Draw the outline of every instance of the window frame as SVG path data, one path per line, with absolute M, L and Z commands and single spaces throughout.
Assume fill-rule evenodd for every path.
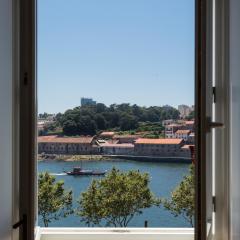
M 36 18 L 37 14 L 36 7 L 37 7 L 36 0 L 22 0 L 19 7 L 20 15 L 20 189 L 24 191 L 20 191 L 20 211 L 19 215 L 21 219 L 23 214 L 27 214 L 27 224 L 21 229 L 24 240 L 33 240 L 36 216 L 36 209 L 37 195 L 36 186 L 37 182 L 36 165 L 31 159 L 36 159 L 37 149 L 36 135 L 37 107 L 36 91 L 37 87 L 36 76 Z M 206 109 L 206 101 L 205 94 L 206 84 L 205 82 L 207 58 L 206 46 L 207 38 L 206 34 L 207 24 L 207 0 L 195 0 L 195 101 L 196 117 L 195 121 L 196 131 L 195 139 L 196 139 L 196 192 L 195 236 L 195 240 L 205 239 L 207 232 L 205 224 L 206 220 L 205 210 L 206 208 L 206 162 L 204 157 L 206 153 L 204 132 L 206 132 L 206 121 L 205 117 Z

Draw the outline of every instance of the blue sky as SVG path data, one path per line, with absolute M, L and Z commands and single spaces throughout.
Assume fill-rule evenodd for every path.
M 109 105 L 113 103 L 135 103 L 142 106 L 161 105 L 169 104 L 175 106 L 179 104 L 187 104 L 192 105 L 194 101 L 194 0 L 66 0 L 38 0 L 38 98 L 39 112 L 47 112 L 54 113 L 61 112 L 79 105 L 81 97 L 91 97 L 95 100 Z

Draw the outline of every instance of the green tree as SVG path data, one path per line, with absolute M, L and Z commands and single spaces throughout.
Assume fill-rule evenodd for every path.
M 194 203 L 195 195 L 195 186 L 194 180 L 195 182 L 194 171 L 194 167 L 192 164 L 189 170 L 190 174 L 184 177 L 183 181 L 176 188 L 172 193 L 171 195 L 171 199 L 163 199 L 162 202 L 164 207 L 168 210 L 176 217 L 180 215 L 184 217 L 187 222 L 189 222 L 192 227 L 193 227 L 194 223 L 194 211 L 195 207 Z
M 98 130 L 102 130 L 106 129 L 106 121 L 102 114 L 96 114 L 95 119 L 95 120 L 97 127 Z
M 55 177 L 49 175 L 49 173 L 45 172 L 46 173 L 41 173 L 39 174 L 38 183 L 38 213 L 41 217 L 43 221 L 45 227 L 48 227 L 49 223 L 50 223 L 54 220 L 59 220 L 60 218 L 64 218 L 73 213 L 72 206 L 72 191 L 66 191 L 64 188 L 64 181 L 58 181 L 57 183 Z
M 39 114 L 39 118 L 41 118 L 45 119 L 49 116 L 51 115 L 45 112 L 43 114 L 41 113 Z
M 142 210 L 150 207 L 158 202 L 149 189 L 149 178 L 148 174 L 137 171 L 121 172 L 114 168 L 104 178 L 99 180 L 93 180 L 86 192 L 84 192 L 80 195 L 79 206 L 76 213 L 82 218 L 81 221 L 85 222 L 88 226 L 93 225 L 101 225 L 102 222 L 106 223 L 106 226 L 122 227 L 126 227 L 135 215 L 142 214 Z
M 96 106 L 96 112 L 99 113 L 105 112 L 107 108 L 103 103 L 97 103 Z
M 54 119 L 55 121 L 59 123 L 60 126 L 62 123 L 63 114 L 61 113 L 57 113 Z
M 79 130 L 79 134 L 82 135 L 92 135 L 96 134 L 96 131 L 97 127 L 95 121 L 89 116 L 81 116 L 79 119 L 78 126 L 78 128 L 77 133 Z
M 63 130 L 64 134 L 70 136 L 74 135 L 78 135 L 79 133 L 78 127 L 76 122 L 73 120 L 70 119 L 66 121 L 63 124 Z
M 60 129 L 62 128 L 65 135 L 73 136 L 76 135 L 91 135 L 95 134 L 96 130 L 102 130 L 111 129 L 120 130 L 124 131 L 133 130 L 137 128 L 140 122 L 147 122 L 156 123 L 160 122 L 165 119 L 179 119 L 179 111 L 171 106 L 167 106 L 159 107 L 160 106 L 143 107 L 136 105 L 131 105 L 127 103 L 119 104 L 113 104 L 108 107 L 101 103 L 96 104 L 98 105 L 90 105 L 82 106 L 67 110 L 64 114 L 58 113 L 55 117 L 56 122 L 56 126 Z
M 195 115 L 195 111 L 193 109 L 193 112 L 192 110 L 186 118 L 187 119 L 189 120 L 194 119 Z
M 120 129 L 123 131 L 132 130 L 137 128 L 138 127 L 138 123 L 137 119 L 133 116 L 129 114 L 125 114 L 121 116 L 120 121 Z

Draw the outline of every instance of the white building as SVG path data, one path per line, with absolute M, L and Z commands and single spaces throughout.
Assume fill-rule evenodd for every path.
M 192 132 L 192 134 L 191 132 L 188 138 L 188 143 L 191 144 L 195 144 L 195 133 Z
M 165 128 L 165 138 L 175 138 L 175 133 L 177 130 L 182 128 L 183 126 L 179 124 L 169 124 L 171 125 L 166 125 Z
M 100 153 L 104 154 L 117 155 L 130 155 L 134 153 L 134 145 L 130 143 L 118 144 L 105 143 L 100 145 Z
M 165 127 L 166 126 L 174 123 L 174 120 L 172 119 L 166 119 L 168 120 L 163 120 L 162 122 L 162 126 Z
M 186 140 L 184 141 L 188 141 L 189 136 L 191 132 L 190 130 L 184 130 L 180 129 L 176 131 L 175 134 L 175 138 L 180 138 Z

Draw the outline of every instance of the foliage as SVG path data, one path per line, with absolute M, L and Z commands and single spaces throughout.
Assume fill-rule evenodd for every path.
M 194 119 L 195 115 L 195 111 L 194 110 L 190 112 L 190 113 L 186 118 L 187 120 L 191 120 Z
M 154 122 L 154 123 L 147 121 L 149 122 L 140 122 L 139 124 L 139 128 L 138 126 L 137 131 L 141 132 L 148 131 L 155 131 L 162 132 L 164 129 L 164 127 L 163 127 L 161 122 Z
M 157 199 L 154 197 L 149 188 L 149 178 L 148 174 L 137 171 L 121 172 L 114 168 L 104 178 L 99 180 L 93 180 L 87 191 L 82 193 L 78 202 L 79 206 L 76 213 L 83 219 L 81 221 L 85 222 L 88 226 L 93 225 L 101 225 L 102 222 L 106 223 L 106 226 L 122 227 L 126 227 L 135 215 L 141 214 L 143 209 L 148 208 L 157 203 Z
M 63 131 L 65 135 L 69 135 L 69 136 L 73 135 L 77 135 L 79 132 L 78 127 L 76 122 L 72 120 L 68 120 L 64 122 L 63 125 Z
M 119 104 L 113 104 L 108 107 L 101 103 L 94 105 L 88 105 L 74 108 L 67 110 L 64 114 L 59 113 L 55 116 L 55 120 L 57 124 L 63 128 L 63 133 L 66 135 L 94 135 L 96 131 L 110 129 L 117 129 L 123 131 L 134 130 L 139 129 L 141 122 L 157 123 L 156 124 L 154 131 L 159 131 L 163 128 L 159 125 L 161 121 L 167 119 L 179 119 L 179 114 L 178 110 L 172 107 L 167 106 L 159 107 L 155 106 L 151 107 L 141 107 L 136 105 L 131 105 L 127 103 Z
M 119 126 L 120 124 L 120 129 L 123 131 L 131 130 L 132 129 L 136 129 L 138 125 L 138 121 L 137 118 L 131 115 L 127 114 L 122 114 L 121 118 L 120 116 Z
M 96 125 L 98 130 L 102 130 L 106 129 L 106 124 L 107 124 L 105 119 L 102 114 L 97 113 L 95 116 L 95 119 L 94 117 Z
M 38 117 L 42 119 L 46 119 L 48 117 L 53 115 L 51 114 L 49 114 L 45 112 L 43 113 L 39 113 Z
M 45 227 L 48 227 L 49 223 L 53 220 L 59 220 L 60 218 L 64 218 L 73 213 L 72 206 L 72 191 L 66 191 L 64 188 L 64 181 L 58 181 L 57 183 L 55 177 L 49 175 L 49 173 L 45 172 L 46 173 L 41 173 L 39 174 L 38 183 L 38 213 L 42 218 Z
M 194 222 L 194 213 L 195 205 L 194 207 L 195 191 L 195 186 L 194 180 L 195 182 L 194 171 L 194 166 L 192 165 L 189 170 L 190 174 L 184 177 L 183 181 L 179 184 L 176 189 L 172 192 L 171 199 L 163 199 L 162 201 L 165 208 L 171 211 L 172 214 L 176 217 L 180 215 L 182 215 L 190 224 L 193 228 Z
M 144 135 L 143 134 L 143 138 L 147 138 L 150 139 L 148 138 L 153 139 L 157 139 L 162 138 L 162 135 L 158 133 L 148 133 Z

